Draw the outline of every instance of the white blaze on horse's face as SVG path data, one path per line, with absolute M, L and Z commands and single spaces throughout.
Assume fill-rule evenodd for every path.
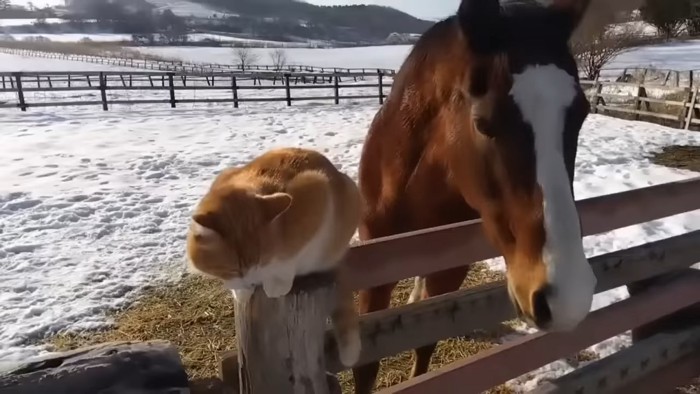
M 542 191 L 545 235 L 546 239 L 542 251 L 542 258 L 546 268 L 548 283 L 552 290 L 547 299 L 552 319 L 549 330 L 569 330 L 577 326 L 587 315 L 590 310 L 597 280 L 585 256 L 581 239 L 580 224 L 565 165 L 563 149 L 563 137 L 567 111 L 577 96 L 576 81 L 572 76 L 554 64 L 542 65 L 528 65 L 518 74 L 513 75 L 513 83 L 510 94 L 521 112 L 524 121 L 533 129 L 536 164 L 536 179 Z

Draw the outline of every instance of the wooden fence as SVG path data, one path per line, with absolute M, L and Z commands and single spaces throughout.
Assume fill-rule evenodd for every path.
M 0 73 L 0 108 L 18 108 L 23 111 L 33 107 L 76 106 L 96 106 L 106 110 L 115 105 L 165 104 L 175 108 L 182 104 L 211 103 L 229 103 L 235 108 L 244 103 L 267 102 L 283 102 L 290 106 L 293 102 L 310 101 L 333 103 L 349 100 L 375 100 L 381 104 L 391 89 L 393 78 L 384 74 L 382 70 L 376 70 L 372 77 L 367 74 L 279 73 L 224 73 L 192 74 L 168 72 L 74 72 Z M 591 104 L 591 112 L 634 120 L 643 120 L 684 129 L 692 129 L 700 126 L 700 101 L 698 97 L 699 87 L 673 87 L 635 83 L 581 80 L 581 83 Z M 79 92 L 77 100 L 66 92 Z
M 396 71 L 392 69 L 362 68 L 325 67 L 302 65 L 286 65 L 282 66 L 266 65 L 246 65 L 244 69 L 241 65 L 210 63 L 197 63 L 177 61 L 125 58 L 106 56 L 70 54 L 14 48 L 0 47 L 0 53 L 51 59 L 76 61 L 89 63 L 136 68 L 154 71 L 166 71 L 182 73 L 207 74 L 216 73 L 248 73 L 252 72 L 269 73 L 304 73 L 362 76 L 376 75 L 378 71 L 385 75 L 394 75 Z M 232 52 L 232 62 L 234 57 Z
M 462 394 L 480 393 L 614 336 L 657 322 L 685 309 L 700 306 L 700 271 L 688 268 L 700 261 L 700 230 L 688 233 L 631 248 L 593 257 L 590 262 L 598 279 L 597 292 L 651 280 L 657 285 L 644 291 L 630 291 L 632 297 L 595 311 L 574 331 L 566 333 L 537 333 L 523 336 L 481 353 L 380 391 L 381 394 L 398 393 L 453 393 L 456 386 Z M 418 302 L 361 316 L 362 346 L 360 365 L 441 340 L 461 336 L 475 330 L 495 330 L 502 323 L 516 317 L 503 281 L 458 291 Z M 671 327 L 660 327 L 628 348 L 540 386 L 535 392 L 560 393 L 585 393 L 616 392 L 653 393 L 666 392 L 700 375 L 700 315 L 697 308 L 690 319 L 670 321 Z M 353 246 L 343 263 L 353 289 L 369 288 L 497 257 L 498 253 L 487 243 L 478 220 L 379 239 Z M 700 177 L 691 180 L 664 184 L 585 200 L 577 202 L 585 236 L 592 235 L 700 209 Z M 268 384 L 278 378 L 288 385 L 292 366 L 279 362 L 285 357 L 273 351 L 268 361 L 256 359 L 258 365 L 276 365 L 261 371 L 244 370 L 248 383 L 264 376 Z M 304 359 L 325 359 L 328 371 L 337 372 L 345 369 L 338 360 L 331 331 L 326 331 L 326 351 L 311 343 L 293 345 L 305 352 L 321 351 L 321 355 L 305 354 Z M 312 336 L 304 339 L 313 342 L 318 339 Z M 248 388 L 240 393 L 256 393 Z M 329 297 L 326 291 L 319 294 L 323 298 Z
M 166 104 L 175 109 L 179 104 L 210 103 L 230 103 L 237 109 L 241 103 L 262 102 L 284 102 L 290 107 L 294 101 L 331 101 L 338 105 L 341 101 L 373 99 L 382 104 L 391 86 L 380 69 L 373 75 L 375 82 L 361 81 L 356 84 L 356 77 L 366 77 L 366 74 L 347 74 L 289 73 L 268 74 L 264 73 L 221 73 L 198 75 L 167 72 L 86 72 L 0 73 L 0 108 L 18 108 L 23 111 L 33 107 L 84 106 L 100 106 L 106 111 L 113 105 Z M 268 96 L 248 97 L 241 94 L 250 91 L 264 92 Z M 28 93 L 42 93 L 41 102 L 31 102 Z M 74 95 L 66 95 L 65 92 L 80 92 L 81 100 L 76 100 Z M 360 94 L 340 94 L 348 89 Z M 187 93 L 193 94 L 194 98 L 178 97 Z M 3 93 L 13 95 L 12 99 L 2 96 Z M 328 93 L 320 96 L 319 91 Z
M 591 104 L 591 112 L 604 114 L 633 120 L 643 120 L 688 130 L 693 126 L 700 126 L 700 102 L 698 98 L 699 87 L 687 87 L 677 88 L 654 85 L 645 85 L 640 83 L 610 82 L 596 81 L 581 81 Z
M 692 88 L 698 85 L 697 77 L 700 77 L 700 70 L 679 70 L 658 68 L 640 67 L 628 67 L 626 68 L 605 68 L 601 70 L 602 79 L 611 82 L 627 82 L 636 83 L 649 86 L 653 85 L 680 88 L 685 87 Z

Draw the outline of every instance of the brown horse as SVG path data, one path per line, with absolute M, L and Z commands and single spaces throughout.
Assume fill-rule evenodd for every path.
M 509 296 L 520 317 L 541 330 L 568 330 L 577 326 L 589 313 L 597 280 L 584 254 L 580 224 L 572 188 L 579 131 L 589 112 L 589 104 L 579 83 L 576 63 L 567 43 L 588 7 L 588 0 L 511 1 L 500 5 L 498 0 L 462 0 L 457 14 L 432 26 L 417 42 L 398 73 L 387 101 L 375 116 L 363 148 L 359 172 L 359 182 L 365 205 L 359 236 L 364 240 L 482 217 L 487 236 L 506 259 Z M 424 298 L 458 290 L 469 268 L 461 267 L 416 280 L 419 297 Z M 360 292 L 360 307 L 362 314 L 388 308 L 395 283 Z M 376 380 L 378 362 L 353 369 L 357 393 L 370 393 Z M 426 372 L 436 343 L 417 350 L 412 377 Z

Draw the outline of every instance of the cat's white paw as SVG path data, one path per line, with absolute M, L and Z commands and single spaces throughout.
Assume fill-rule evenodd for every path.
M 339 358 L 342 364 L 347 367 L 350 367 L 356 364 L 359 360 L 361 352 L 361 345 L 360 330 L 353 330 L 348 333 L 347 338 L 347 342 L 345 346 L 339 346 Z
M 243 288 L 231 289 L 233 296 L 237 302 L 244 303 L 251 299 L 253 292 L 254 294 L 254 290 L 253 288 L 241 287 Z
M 263 282 L 263 289 L 266 294 L 269 298 L 276 298 L 284 296 L 288 294 L 291 290 L 293 286 L 294 280 L 294 275 L 288 276 L 276 275 L 265 279 Z

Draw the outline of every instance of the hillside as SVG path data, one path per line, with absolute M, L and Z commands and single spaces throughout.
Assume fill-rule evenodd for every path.
M 192 0 L 193 3 L 211 6 L 211 7 L 234 15 L 222 15 L 222 17 L 196 21 L 196 27 L 205 28 L 216 28 L 222 31 L 253 34 L 258 38 L 279 40 L 291 37 L 356 42 L 378 42 L 385 39 L 392 33 L 421 33 L 431 26 L 432 22 L 422 20 L 393 8 L 371 5 L 339 6 L 318 6 L 295 0 Z
M 66 0 L 66 8 L 42 10 L 41 14 L 23 9 L 11 10 L 0 10 L 0 17 L 29 17 L 38 18 L 35 22 L 0 29 L 0 34 L 62 34 L 99 33 L 126 34 L 142 37 L 152 45 L 180 45 L 189 43 L 188 33 L 212 33 L 227 40 L 210 39 L 203 45 L 222 45 L 223 41 L 254 39 L 272 41 L 315 43 L 334 46 L 347 46 L 395 43 L 408 43 L 431 26 L 433 22 L 422 20 L 390 7 L 371 5 L 333 6 L 318 6 L 296 0 Z M 44 18 L 53 17 L 58 11 L 66 23 L 45 23 Z M 11 12 L 23 12 L 27 15 L 3 15 Z M 154 41 L 156 33 L 165 38 Z

